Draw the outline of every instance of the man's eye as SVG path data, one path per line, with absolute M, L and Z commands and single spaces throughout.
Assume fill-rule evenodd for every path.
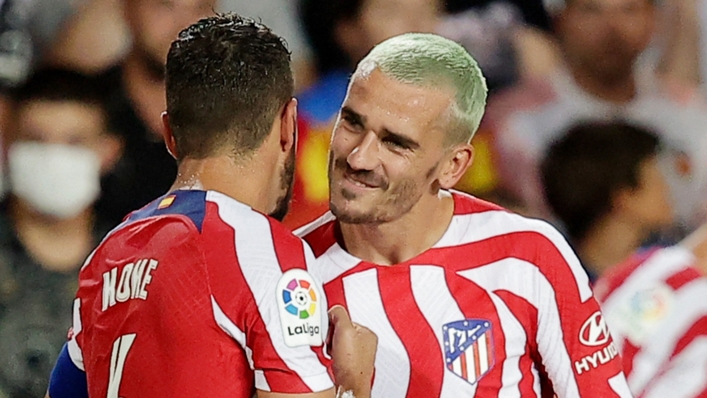
M 391 146 L 397 149 L 408 149 L 408 147 L 402 143 L 396 140 L 392 139 L 384 139 L 383 142 L 387 145 Z
M 343 119 L 346 123 L 347 124 L 355 129 L 360 129 L 363 127 L 361 123 L 359 121 L 349 117 L 344 117 Z

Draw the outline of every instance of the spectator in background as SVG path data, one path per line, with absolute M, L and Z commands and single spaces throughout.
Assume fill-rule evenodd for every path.
M 629 386 L 634 396 L 650 398 L 695 398 L 707 396 L 707 279 L 707 224 L 703 226 L 674 247 L 647 250 L 637 254 L 623 264 L 614 268 L 599 280 L 595 288 L 597 299 L 601 301 L 603 311 L 615 342 L 622 353 L 623 364 Z
M 159 134 L 161 126 L 161 113 L 166 109 L 164 67 L 169 46 L 180 30 L 201 18 L 213 13 L 214 0 L 124 0 L 125 16 L 132 35 L 132 47 L 124 61 L 108 70 L 103 76 L 109 89 L 106 94 L 109 99 L 109 127 L 125 140 L 125 153 L 113 172 L 104 181 L 104 196 L 97 206 L 99 213 L 115 225 L 128 213 L 146 204 L 169 189 L 176 175 L 176 163 L 167 151 Z
M 57 70 L 44 70 L 38 72 L 14 92 L 8 146 L 10 194 L 0 207 L 0 396 L 17 397 L 44 397 L 49 373 L 64 342 L 64 333 L 71 324 L 72 302 L 76 289 L 79 269 L 86 257 L 110 227 L 101 224 L 92 207 L 100 192 L 100 175 L 108 170 L 119 156 L 121 141 L 106 132 L 107 117 L 103 104 L 103 91 L 95 80 L 72 72 Z
M 613 266 L 627 259 L 652 234 L 671 224 L 673 220 L 669 197 L 669 191 L 664 178 L 658 167 L 659 140 L 656 136 L 640 128 L 621 123 L 592 123 L 574 126 L 550 147 L 541 165 L 541 173 L 544 190 L 549 206 L 560 222 L 592 281 Z
M 311 51 L 306 42 L 302 28 L 297 17 L 297 0 L 219 0 L 218 5 L 219 12 L 234 12 L 240 15 L 245 15 L 261 21 L 272 29 L 275 33 L 284 38 L 292 55 L 293 70 L 295 79 L 295 88 L 296 92 L 310 85 L 314 76 L 313 66 L 311 62 Z
M 571 125 L 581 121 L 592 120 L 607 121 L 620 119 L 648 127 L 657 134 L 674 155 L 663 166 L 673 195 L 680 222 L 688 226 L 698 220 L 696 214 L 704 197 L 703 192 L 707 162 L 707 109 L 697 93 L 685 87 L 670 85 L 659 79 L 650 71 L 637 70 L 636 61 L 652 37 L 656 10 L 652 0 L 572 0 L 554 11 L 559 41 L 563 51 L 565 68 L 552 76 L 524 84 L 491 101 L 486 126 L 495 132 L 500 155 L 503 188 L 513 193 L 534 215 L 546 215 L 538 173 L 538 164 L 549 145 Z

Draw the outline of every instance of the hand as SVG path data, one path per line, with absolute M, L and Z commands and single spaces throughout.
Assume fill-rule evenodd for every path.
M 370 397 L 370 393 L 377 345 L 377 337 L 371 330 L 352 322 L 346 310 L 342 306 L 336 305 L 329 310 L 329 317 L 331 325 L 331 338 L 330 353 L 333 360 L 333 370 L 335 383 L 345 391 L 352 390 L 356 398 L 365 398 Z

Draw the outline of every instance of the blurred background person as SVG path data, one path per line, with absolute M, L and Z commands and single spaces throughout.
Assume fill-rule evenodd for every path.
M 107 131 L 107 116 L 103 103 L 104 90 L 96 80 L 76 73 L 62 70 L 41 70 L 14 91 L 8 145 L 8 159 L 10 194 L 0 206 L 0 396 L 15 397 L 43 397 L 50 371 L 63 344 L 65 332 L 71 324 L 72 302 L 77 286 L 78 272 L 83 262 L 109 228 L 99 220 L 92 206 L 100 193 L 100 175 L 108 171 L 120 154 L 120 141 Z
M 560 139 L 551 146 L 541 164 L 541 177 L 547 202 L 554 215 L 577 253 L 592 282 L 613 266 L 625 260 L 639 248 L 652 235 L 671 225 L 674 221 L 668 187 L 658 165 L 659 151 L 659 140 L 655 135 L 643 129 L 622 123 L 591 123 L 574 126 L 564 133 Z
M 695 398 L 707 396 L 707 275 L 707 225 L 703 225 L 677 245 L 666 248 L 654 248 L 637 253 L 631 259 L 607 272 L 597 283 L 595 290 L 615 342 L 622 354 L 623 365 L 629 386 L 634 396 L 650 398 L 664 397 L 679 398 Z
M 129 52 L 123 61 L 107 70 L 101 77 L 107 88 L 105 95 L 108 99 L 109 127 L 123 139 L 125 147 L 124 154 L 111 174 L 103 181 L 104 194 L 96 208 L 102 216 L 116 225 L 130 212 L 145 205 L 152 199 L 167 191 L 176 175 L 176 163 L 167 151 L 160 136 L 161 114 L 166 108 L 164 69 L 169 46 L 180 30 L 201 18 L 213 14 L 214 0 L 123 0 L 125 20 L 131 32 L 132 44 Z
M 530 214 L 547 216 L 547 209 L 542 197 L 538 169 L 538 163 L 551 143 L 559 138 L 568 127 L 577 122 L 623 120 L 644 126 L 655 132 L 672 153 L 661 166 L 670 186 L 679 220 L 687 230 L 700 221 L 696 214 L 705 198 L 704 192 L 705 170 L 707 166 L 707 130 L 707 108 L 696 90 L 660 79 L 654 71 L 638 68 L 638 59 L 653 37 L 657 6 L 650 0 L 573 0 L 560 3 L 553 11 L 557 35 L 564 61 L 561 69 L 546 78 L 527 82 L 496 97 L 490 104 L 485 125 L 494 131 L 499 160 L 502 188 L 520 200 Z

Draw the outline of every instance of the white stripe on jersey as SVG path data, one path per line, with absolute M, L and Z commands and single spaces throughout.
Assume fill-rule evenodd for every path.
M 671 360 L 672 363 L 678 365 L 671 368 L 657 379 L 659 380 L 647 390 L 643 398 L 662 398 L 666 397 L 677 398 L 688 398 L 696 396 L 707 388 L 707 337 L 702 336 L 695 338 L 681 353 Z
M 526 348 L 527 336 L 526 331 L 502 299 L 492 292 L 488 292 L 495 307 L 500 320 L 504 335 L 508 336 L 505 340 L 505 349 L 507 358 L 504 362 L 502 377 L 502 387 L 497 398 L 511 398 L 520 396 L 520 383 L 523 376 L 520 366 L 520 357 L 526 353 Z M 532 368 L 534 380 L 533 387 L 537 397 L 541 396 L 539 375 L 534 365 Z M 511 336 L 515 338 L 508 338 Z
M 620 373 L 614 376 L 608 380 L 609 385 L 613 391 L 619 395 L 619 397 L 631 397 L 633 396 L 626 381 L 625 376 L 622 371 Z
M 329 211 L 310 223 L 306 224 L 295 230 L 294 229 L 294 234 L 299 237 L 305 236 L 312 232 L 321 226 L 331 221 L 333 221 L 337 218 Z
M 284 341 L 275 288 L 282 273 L 276 253 L 269 222 L 266 216 L 253 211 L 247 206 L 237 202 L 217 192 L 208 191 L 206 199 L 217 204 L 219 217 L 235 230 L 235 248 L 242 272 L 250 289 L 253 293 L 260 315 L 277 354 L 290 369 L 295 372 L 312 391 L 321 391 L 332 387 L 329 377 L 320 377 L 328 374 L 327 370 L 321 363 L 309 346 L 287 347 Z M 297 360 L 293 361 L 294 356 Z
M 634 357 L 632 371 L 628 378 L 628 383 L 632 391 L 642 391 L 651 381 L 656 374 L 658 368 L 662 367 L 669 359 L 679 340 L 689 329 L 697 319 L 707 315 L 707 302 L 703 299 L 696 301 L 696 297 L 702 298 L 707 297 L 707 278 L 699 278 L 683 286 L 675 292 L 672 309 L 661 322 L 662 327 L 655 333 L 660 338 L 651 344 L 643 344 L 640 351 Z
M 492 294 L 497 290 L 506 290 L 526 300 L 538 310 L 538 332 L 537 339 L 538 349 L 541 353 L 545 367 L 556 389 L 564 387 L 564 391 L 557 390 L 558 395 L 564 397 L 579 397 L 579 389 L 574 374 L 571 360 L 563 339 L 563 331 L 554 289 L 550 283 L 535 265 L 525 261 L 514 258 L 507 258 L 476 268 L 458 272 L 458 274 L 474 282 Z M 513 270 L 513 278 L 507 277 L 508 270 Z
M 360 263 L 360 259 L 353 256 L 341 248 L 338 243 L 334 243 L 320 258 L 325 258 L 329 261 L 315 261 L 310 266 L 312 274 L 318 276 L 324 285 L 337 278 Z
M 404 346 L 390 322 L 387 315 L 381 298 L 376 269 L 372 269 L 343 278 L 344 291 L 347 305 L 352 321 L 364 325 L 368 325 L 378 337 L 378 348 L 375 360 L 375 377 L 371 397 L 399 398 L 405 397 L 404 393 L 408 388 L 410 377 L 410 359 Z
M 81 307 L 81 302 L 79 298 L 74 300 L 73 311 L 73 315 L 72 336 L 67 345 L 69 356 L 76 367 L 85 372 L 82 351 L 77 341 L 77 336 L 82 330 L 82 324 L 80 311 Z
M 581 299 L 583 303 L 592 298 L 593 294 L 589 284 L 589 279 L 576 256 L 561 234 L 554 227 L 543 221 L 530 219 L 505 211 L 498 211 L 494 210 L 463 215 L 455 215 L 450 226 L 444 235 L 434 246 L 436 248 L 456 246 L 480 241 L 505 234 L 530 231 L 538 233 L 547 238 L 558 250 L 569 266 L 575 280 Z
M 244 350 L 251 370 L 254 370 L 254 365 L 252 357 L 252 349 L 246 345 L 246 334 L 233 323 L 223 311 L 213 296 L 211 296 L 212 308 L 215 320 L 218 326 L 238 343 Z M 256 384 L 256 388 L 266 391 L 271 391 L 268 389 L 262 388 Z
M 444 268 L 437 266 L 416 266 L 410 267 L 413 296 L 420 310 L 437 337 L 441 353 L 445 352 L 443 329 L 443 325 L 451 322 L 460 321 L 466 318 L 449 290 L 446 280 Z M 473 397 L 476 392 L 477 384 L 471 384 L 449 371 L 445 367 L 440 398 L 456 398 L 460 396 Z M 478 343 L 481 349 L 486 349 L 486 344 Z M 474 366 L 474 361 L 467 361 L 469 365 Z M 471 369 L 468 373 L 473 374 L 475 370 Z M 483 355 L 478 355 L 482 358 L 487 358 Z M 481 374 L 486 370 L 482 369 Z

